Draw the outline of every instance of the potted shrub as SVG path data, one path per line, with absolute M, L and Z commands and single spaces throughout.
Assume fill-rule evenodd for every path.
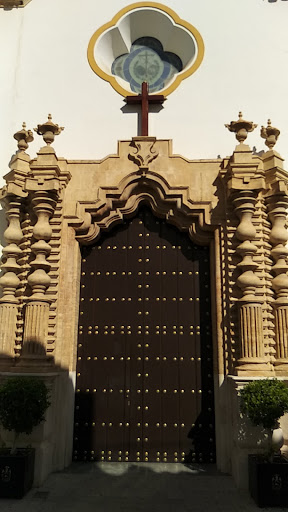
M 283 436 L 282 431 L 279 427 L 278 421 L 288 410 L 288 389 L 284 382 L 276 379 L 261 379 L 248 383 L 240 392 L 240 411 L 248 416 L 252 423 L 267 429 L 269 440 L 269 448 L 266 454 L 248 455 L 249 481 L 249 487 L 251 495 L 260 507 L 267 506 L 286 506 L 288 502 L 288 467 L 287 460 L 281 456 L 280 449 L 283 443 Z
M 46 385 L 40 378 L 23 376 L 18 377 L 8 377 L 0 387 L 0 423 L 5 429 L 13 432 L 13 441 L 11 449 L 3 448 L 0 451 L 0 497 L 11 498 L 21 498 L 32 487 L 34 475 L 34 466 L 35 450 L 31 448 L 21 449 L 17 448 L 17 441 L 21 433 L 31 434 L 33 428 L 43 421 L 45 412 L 50 405 L 49 398 L 49 393 Z

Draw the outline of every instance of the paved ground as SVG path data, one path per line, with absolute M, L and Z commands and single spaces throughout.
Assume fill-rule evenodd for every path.
M 23 500 L 0 500 L 0 512 L 133 512 L 236 512 L 255 512 L 260 510 L 245 491 L 238 491 L 235 487 L 231 477 L 218 473 L 213 466 L 186 466 L 179 464 L 123 463 L 103 463 L 87 464 L 75 463 L 67 471 L 52 474 L 41 488 L 33 489 Z M 275 512 L 288 509 L 266 509 Z

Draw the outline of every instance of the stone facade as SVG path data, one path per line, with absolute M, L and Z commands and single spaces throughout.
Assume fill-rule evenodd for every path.
M 119 141 L 117 154 L 111 155 L 100 161 L 69 161 L 57 156 L 51 144 L 62 129 L 49 118 L 47 122 L 37 127 L 36 132 L 43 137 L 46 145 L 40 149 L 35 159 L 31 160 L 26 151 L 34 135 L 25 127 L 14 135 L 19 148 L 12 160 L 1 195 L 9 224 L 4 234 L 7 245 L 3 252 L 2 276 L 0 280 L 3 290 L 0 306 L 0 366 L 2 379 L 14 374 L 41 374 L 51 387 L 52 403 L 46 422 L 34 432 L 32 440 L 37 448 L 36 483 L 42 481 L 49 472 L 63 468 L 71 462 L 72 452 L 75 371 L 76 367 L 81 245 L 95 242 L 102 233 L 136 212 L 140 202 L 145 201 L 156 215 L 175 225 L 197 243 L 211 245 L 211 287 L 213 331 L 217 464 L 222 471 L 232 472 L 239 486 L 245 484 L 246 456 L 255 441 L 251 428 L 247 438 L 238 410 L 238 391 L 244 383 L 254 378 L 276 376 L 288 381 L 288 352 L 287 329 L 288 319 L 287 236 L 288 173 L 282 168 L 283 160 L 273 148 L 280 132 L 270 124 L 261 131 L 269 150 L 261 155 L 253 153 L 245 141 L 248 132 L 257 126 L 243 119 L 240 113 L 238 120 L 226 126 L 235 133 L 238 143 L 230 158 L 209 160 L 189 160 L 173 153 L 171 141 L 147 137 L 135 137 L 129 141 Z M 286 447 L 288 451 L 288 422 L 283 418 Z

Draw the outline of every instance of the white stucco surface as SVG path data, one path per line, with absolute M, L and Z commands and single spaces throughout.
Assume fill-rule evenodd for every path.
M 108 21 L 122 8 L 130 4 L 125 0 L 110 0 L 100 4 L 94 0 L 60 0 L 32 0 L 24 9 L 0 10 L 0 58 L 1 80 L 0 159 L 2 176 L 7 172 L 9 160 L 16 147 L 13 135 L 25 120 L 29 129 L 46 120 L 49 112 L 53 114 L 53 121 L 66 128 L 54 145 L 58 155 L 70 159 L 97 159 L 116 151 L 117 140 L 130 138 L 137 133 L 137 114 L 122 113 L 123 98 L 91 70 L 86 57 L 88 43 L 95 30 Z M 249 135 L 248 142 L 259 150 L 264 149 L 264 142 L 259 135 L 261 125 L 267 123 L 268 116 L 282 132 L 276 148 L 284 158 L 288 158 L 288 111 L 287 104 L 288 76 L 288 33 L 287 28 L 288 2 L 280 1 L 273 3 L 262 0 L 167 0 L 165 4 L 175 10 L 180 17 L 190 22 L 200 31 L 205 43 L 205 56 L 200 68 L 169 96 L 161 112 L 150 115 L 150 134 L 162 138 L 173 138 L 174 153 L 180 153 L 189 158 L 215 158 L 219 154 L 223 157 L 232 152 L 235 145 L 233 135 L 224 128 L 224 124 L 237 119 L 239 110 L 243 111 L 244 117 L 259 124 L 257 130 Z M 35 140 L 30 146 L 29 154 L 33 157 L 43 141 L 35 134 Z

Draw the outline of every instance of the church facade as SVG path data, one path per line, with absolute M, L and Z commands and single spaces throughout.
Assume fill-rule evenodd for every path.
M 221 471 L 232 473 L 239 487 L 247 484 L 247 453 L 261 448 L 260 433 L 249 426 L 239 413 L 239 389 L 251 380 L 266 377 L 288 378 L 287 190 L 288 178 L 282 158 L 275 148 L 280 132 L 269 120 L 259 134 L 267 150 L 251 149 L 250 140 L 259 129 L 241 113 L 234 120 L 226 119 L 225 137 L 236 146 L 229 157 L 190 158 L 174 153 L 171 139 L 150 135 L 162 113 L 159 103 L 167 110 L 171 98 L 199 73 L 203 64 L 205 40 L 190 22 L 192 11 L 185 12 L 190 21 L 184 21 L 169 7 L 151 2 L 123 6 L 121 12 L 113 1 L 113 12 L 108 21 L 90 31 L 85 27 L 91 76 L 114 97 L 131 97 L 121 115 L 135 117 L 133 102 L 140 101 L 138 134 L 122 139 L 120 126 L 117 151 L 101 159 L 86 158 L 82 150 L 79 158 L 59 157 L 57 148 L 65 132 L 51 116 L 36 127 L 37 137 L 25 125 L 13 135 L 19 145 L 10 162 L 1 194 L 9 226 L 5 230 L 1 284 L 4 293 L 0 301 L 0 366 L 2 379 L 17 374 L 41 375 L 51 390 L 51 405 L 45 421 L 30 438 L 37 448 L 36 472 L 39 483 L 52 471 L 66 467 L 72 460 L 216 463 Z M 33 0 L 22 10 L 28 17 L 27 25 L 39 14 Z M 107 119 L 104 131 L 99 124 L 96 144 L 110 136 Z M 287 450 L 288 426 L 285 416 L 281 421 Z M 145 96 L 142 81 L 155 89 Z M 37 146 L 35 157 L 29 157 L 32 145 Z M 13 8 L 4 14 L 17 16 Z M 59 99 L 55 91 L 52 95 L 56 104 Z

